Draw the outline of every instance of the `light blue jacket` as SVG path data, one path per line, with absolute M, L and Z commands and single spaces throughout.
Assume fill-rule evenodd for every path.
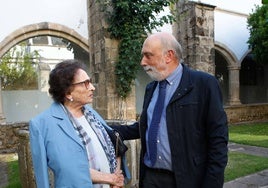
M 30 135 L 30 143 L 34 170 L 35 174 L 36 182 L 38 188 L 49 188 L 48 166 L 54 173 L 55 188 L 89 188 L 93 187 L 89 171 L 89 167 L 86 150 L 67 115 L 59 103 L 53 103 L 50 108 L 45 111 L 31 120 L 29 125 Z M 90 110 L 97 114 L 88 104 L 87 106 Z M 98 114 L 97 116 L 103 121 L 104 121 Z

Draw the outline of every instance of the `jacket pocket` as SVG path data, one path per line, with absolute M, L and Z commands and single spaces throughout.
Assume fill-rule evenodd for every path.
M 206 164 L 207 158 L 205 156 L 196 156 L 196 158 L 195 156 L 193 160 L 196 167 L 197 166 L 204 164 L 205 162 Z
M 177 103 L 176 102 L 176 106 L 179 108 L 189 107 L 198 105 L 200 103 L 197 101 L 181 101 Z

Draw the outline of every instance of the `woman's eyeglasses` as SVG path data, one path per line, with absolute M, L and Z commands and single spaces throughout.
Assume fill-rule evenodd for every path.
M 89 86 L 91 82 L 91 79 L 88 79 L 81 82 L 71 84 L 74 85 L 84 84 L 87 89 L 89 89 Z

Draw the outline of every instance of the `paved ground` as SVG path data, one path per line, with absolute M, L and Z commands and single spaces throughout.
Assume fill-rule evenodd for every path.
M 232 181 L 228 182 L 224 184 L 224 188 L 268 188 L 268 169 L 263 171 L 250 175 L 244 177 L 238 178 Z M 268 150 L 267 148 L 263 148 L 252 146 L 243 145 L 231 143 L 229 143 L 229 150 L 232 151 L 237 151 L 248 154 L 260 156 L 268 157 Z
M 263 171 L 250 175 L 233 180 L 224 184 L 224 188 L 268 188 L 268 169 Z M 231 143 L 229 145 L 229 150 L 232 151 L 238 151 L 244 153 L 260 156 L 263 156 L 268 157 L 268 149 L 266 148 L 262 148 L 253 146 L 249 146 Z M 4 188 L 7 184 L 8 180 L 7 173 L 7 166 L 6 162 L 8 158 L 12 158 L 16 159 L 17 155 L 13 153 L 9 154 L 1 154 L 0 152 L 0 188 Z
M 5 163 L 2 155 L 1 154 L 0 161 L 0 186 L 1 188 L 5 186 L 7 182 L 8 178 L 7 180 L 7 175 L 6 173 L 7 167 L 6 163 Z

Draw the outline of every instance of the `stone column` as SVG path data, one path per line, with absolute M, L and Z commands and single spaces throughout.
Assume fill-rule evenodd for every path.
M 214 10 L 215 6 L 205 4 L 197 2 L 184 1 L 180 1 L 177 5 L 177 11 L 178 25 L 174 25 L 174 35 L 180 42 L 182 46 L 183 50 L 183 58 L 186 64 L 191 67 L 195 69 L 204 71 L 213 74 L 215 73 L 215 62 L 214 39 Z
M 48 80 L 49 78 L 49 74 L 51 70 L 48 64 L 44 63 L 39 63 L 38 66 L 39 70 L 38 79 L 38 87 L 41 92 L 48 92 L 49 88 Z
M 240 99 L 240 88 L 239 75 L 240 67 L 236 66 L 228 66 L 229 74 L 229 91 L 228 96 L 227 105 L 239 105 L 241 104 Z
M 20 129 L 22 130 L 18 130 L 17 135 L 19 139 L 18 152 L 19 171 L 21 184 L 22 188 L 36 188 L 36 186 L 35 181 L 31 155 L 29 143 L 29 134 L 28 130 Z
M 119 41 L 111 38 L 107 30 L 108 26 L 105 17 L 105 11 L 102 5 L 99 4 L 103 1 L 93 0 L 88 0 L 88 21 L 89 41 L 90 63 L 90 70 L 96 89 L 94 93 L 95 97 L 94 98 L 93 106 L 102 116 L 105 119 L 109 122 L 115 122 L 115 120 L 123 121 L 136 120 L 136 99 L 135 92 L 131 92 L 131 94 L 126 100 L 122 100 L 116 93 L 115 76 L 114 71 L 116 62 L 118 58 L 118 49 Z M 130 170 L 132 178 L 126 187 L 137 187 L 138 177 L 138 170 L 139 158 L 137 152 L 136 147 L 139 147 L 138 141 L 132 140 L 134 141 L 130 141 L 129 149 L 127 152 L 127 160 Z M 133 85 L 132 91 L 135 91 L 135 87 Z
M 2 89 L 1 85 L 2 87 L 1 83 L 1 79 L 0 81 L 0 123 L 4 123 L 5 121 L 5 119 L 3 111 L 2 96 Z
M 117 95 L 116 91 L 115 80 L 115 76 L 114 71 L 116 62 L 118 58 L 118 49 L 119 41 L 111 38 L 109 32 L 107 31 L 108 25 L 106 21 L 105 14 L 105 10 L 104 6 L 100 4 L 102 2 L 96 0 L 90 1 L 88 0 L 88 22 L 90 54 L 90 70 L 94 83 L 96 87 L 94 101 L 93 106 L 105 119 L 110 120 L 114 119 L 118 120 L 131 120 L 135 119 L 136 115 L 135 100 L 135 92 L 125 100 L 123 100 Z M 135 91 L 135 88 L 132 89 Z
M 28 128 L 23 128 L 25 129 L 21 129 L 17 130 L 16 134 L 19 139 L 18 150 L 18 154 L 19 170 L 21 185 L 22 188 L 37 188 L 36 184 L 35 179 L 34 173 L 30 148 L 29 136 L 29 132 Z M 54 177 L 52 171 L 49 169 L 48 168 L 49 182 L 50 188 L 54 188 Z

